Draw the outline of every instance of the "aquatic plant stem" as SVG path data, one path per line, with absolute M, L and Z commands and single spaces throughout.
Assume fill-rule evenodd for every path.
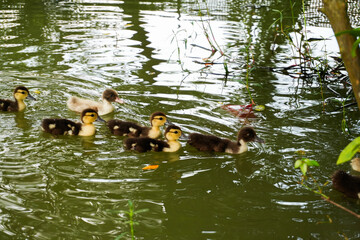
M 360 215 L 354 212 L 339 204 L 331 200 L 329 199 L 331 198 L 325 197 L 322 196 L 321 198 L 324 200 L 345 211 L 360 219 Z
M 204 34 L 208 42 L 211 47 L 212 54 L 211 56 L 215 54 L 217 51 L 220 52 L 221 57 L 224 57 L 223 68 L 224 66 L 225 74 L 225 79 L 226 81 L 229 74 L 229 72 L 228 65 L 225 57 L 227 57 L 224 52 L 221 48 L 219 44 L 217 42 L 209 20 L 206 21 L 207 25 L 207 29 L 205 26 L 204 22 L 205 22 L 202 16 L 201 7 L 199 1 L 199 0 L 195 1 L 197 2 L 199 9 L 199 14 L 201 22 L 201 25 L 204 32 Z M 210 12 L 207 3 L 207 1 L 205 0 L 206 11 L 208 16 L 210 17 Z
M 323 112 L 325 112 L 325 103 L 323 90 L 322 79 L 318 68 L 317 66 L 317 71 L 319 79 L 320 87 L 321 94 L 322 100 Z
M 308 190 L 316 194 L 320 195 L 321 198 L 326 201 L 343 210 L 349 213 L 358 218 L 360 218 L 360 215 L 341 205 L 329 199 L 331 198 L 322 193 L 322 189 L 321 188 L 317 183 L 316 179 L 314 179 L 310 174 L 311 179 L 313 180 L 315 184 L 318 189 L 319 190 L 316 190 L 308 186 L 304 183 L 304 179 L 307 177 L 303 175 L 302 178 L 301 182 L 299 182 L 299 184 Z
M 132 202 L 129 201 L 129 222 L 130 226 L 131 238 L 133 240 L 135 239 L 134 232 L 134 220 L 133 222 L 134 208 Z
M 210 23 L 208 22 L 209 29 L 213 40 L 217 47 L 217 50 L 221 52 L 220 53 L 223 57 L 224 53 L 217 42 L 211 27 Z M 210 16 L 210 12 L 207 4 L 207 1 L 206 0 L 204 1 L 205 3 L 208 16 Z
M 250 72 L 251 72 L 253 68 L 252 64 L 250 64 L 250 51 L 251 41 L 249 41 L 249 43 L 247 47 L 246 48 L 247 55 L 246 58 L 246 68 L 247 66 L 246 73 L 246 88 L 250 98 L 252 104 L 255 104 L 253 100 L 251 92 L 249 86 L 249 80 Z

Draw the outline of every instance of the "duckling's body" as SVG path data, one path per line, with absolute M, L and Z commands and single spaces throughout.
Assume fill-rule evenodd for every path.
M 248 149 L 247 142 L 254 141 L 261 142 L 265 142 L 257 136 L 254 130 L 250 127 L 244 127 L 239 131 L 237 140 L 238 141 L 234 142 L 228 139 L 220 138 L 216 136 L 210 135 L 205 135 L 197 133 L 193 133 L 189 135 L 188 143 L 200 151 L 207 151 L 224 152 L 232 154 L 239 154 L 247 151 Z
M 341 170 L 337 170 L 333 175 L 332 178 L 333 188 L 340 192 L 344 193 L 347 196 L 353 198 L 360 198 L 360 177 L 358 176 L 353 176 Z
M 42 122 L 42 128 L 44 132 L 50 133 L 54 135 L 79 135 L 82 125 L 81 123 L 76 123 L 70 120 L 66 119 L 43 119 Z
M 181 129 L 177 126 L 173 125 L 169 125 L 171 126 L 168 126 L 165 132 L 165 137 L 167 141 L 158 140 L 147 137 L 133 138 L 129 138 L 125 140 L 125 148 L 129 150 L 134 150 L 140 152 L 154 151 L 159 152 L 174 152 L 178 151 L 181 147 L 181 145 L 178 141 L 182 133 L 181 134 Z
M 85 109 L 91 108 L 92 109 L 97 110 L 99 115 L 105 115 L 114 111 L 114 106 L 112 105 L 112 101 L 113 102 L 123 103 L 123 100 L 120 99 L 116 91 L 111 89 L 106 89 L 103 93 L 102 98 L 102 102 L 92 101 L 94 100 L 85 99 L 74 96 L 72 96 L 68 99 L 67 104 L 68 108 L 73 111 L 77 112 L 81 112 Z
M 50 133 L 54 135 L 72 135 L 87 136 L 91 136 L 95 134 L 96 130 L 93 122 L 98 119 L 102 120 L 98 115 L 96 111 L 92 109 L 85 109 L 81 115 L 81 119 L 83 123 L 76 123 L 70 120 L 64 119 L 43 119 L 42 123 L 42 127 L 43 131 Z
M 17 86 L 19 87 L 16 87 L 13 94 L 15 99 L 15 101 L 13 100 L 4 99 L 0 99 L 0 109 L 1 111 L 14 112 L 23 111 L 26 107 L 26 103 L 25 105 L 24 99 L 26 99 L 37 100 L 32 96 L 30 95 L 29 91 L 26 87 L 22 86 Z
M 166 116 L 164 113 L 160 112 L 154 112 L 150 117 L 151 127 L 149 127 L 141 126 L 133 122 L 130 122 L 118 120 L 109 120 L 107 123 L 108 128 L 110 129 L 111 133 L 118 136 L 141 137 L 147 137 L 155 139 L 161 136 L 161 134 L 160 127 L 164 125 L 166 122 Z
M 127 138 L 125 141 L 125 148 L 128 150 L 134 150 L 140 152 L 154 151 L 158 152 L 163 151 L 164 148 L 169 146 L 166 142 L 159 140 L 147 137 L 136 137 L 134 138 Z

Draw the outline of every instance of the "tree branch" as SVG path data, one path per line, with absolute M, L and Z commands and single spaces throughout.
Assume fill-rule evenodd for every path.
M 359 48 L 357 48 L 355 57 L 352 57 L 351 52 L 353 44 L 356 40 L 354 36 L 350 34 L 343 34 L 336 37 L 339 46 L 342 59 L 349 75 L 353 90 L 357 103 L 359 109 L 360 111 L 360 53 Z M 352 29 L 347 13 L 347 5 L 345 0 L 323 0 L 324 6 L 325 7 L 319 10 L 324 13 L 328 18 L 333 29 L 334 33 Z

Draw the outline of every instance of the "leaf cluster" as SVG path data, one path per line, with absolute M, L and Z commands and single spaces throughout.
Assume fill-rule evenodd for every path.
M 301 172 L 302 172 L 303 176 L 305 176 L 307 172 L 309 166 L 318 166 L 316 167 L 320 166 L 318 162 L 317 161 L 306 158 L 301 158 L 303 159 L 298 159 L 295 163 L 295 168 L 300 168 Z

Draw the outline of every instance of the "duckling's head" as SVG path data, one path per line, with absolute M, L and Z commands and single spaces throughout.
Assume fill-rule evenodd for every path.
M 255 142 L 264 143 L 264 140 L 260 138 L 256 135 L 256 133 L 254 129 L 250 127 L 245 127 L 241 128 L 238 134 L 238 141 L 239 143 L 241 139 L 242 140 L 245 142 L 249 142 L 253 141 Z
M 91 124 L 95 121 L 97 120 L 104 121 L 104 120 L 100 118 L 96 110 L 88 108 L 88 109 L 83 110 L 81 116 L 81 121 L 85 124 Z
M 174 141 L 179 139 L 181 137 L 182 133 L 181 128 L 175 125 L 169 125 L 166 129 L 164 134 L 166 139 L 170 141 Z
M 117 92 L 115 90 L 111 89 L 106 89 L 103 93 L 102 98 L 108 101 L 109 102 L 114 102 L 123 103 L 123 100 L 120 99 Z
M 156 112 L 152 113 L 150 117 L 150 121 L 152 126 L 156 126 L 157 127 L 162 126 L 166 123 L 167 119 L 165 114 L 161 112 Z
M 351 164 L 353 170 L 360 172 L 360 158 L 355 158 L 353 159 L 352 159 L 350 164 Z
M 29 91 L 26 87 L 22 86 L 19 86 L 15 88 L 14 93 L 14 98 L 17 100 L 23 101 L 23 100 L 27 98 L 27 99 L 36 100 L 33 96 L 30 95 Z

